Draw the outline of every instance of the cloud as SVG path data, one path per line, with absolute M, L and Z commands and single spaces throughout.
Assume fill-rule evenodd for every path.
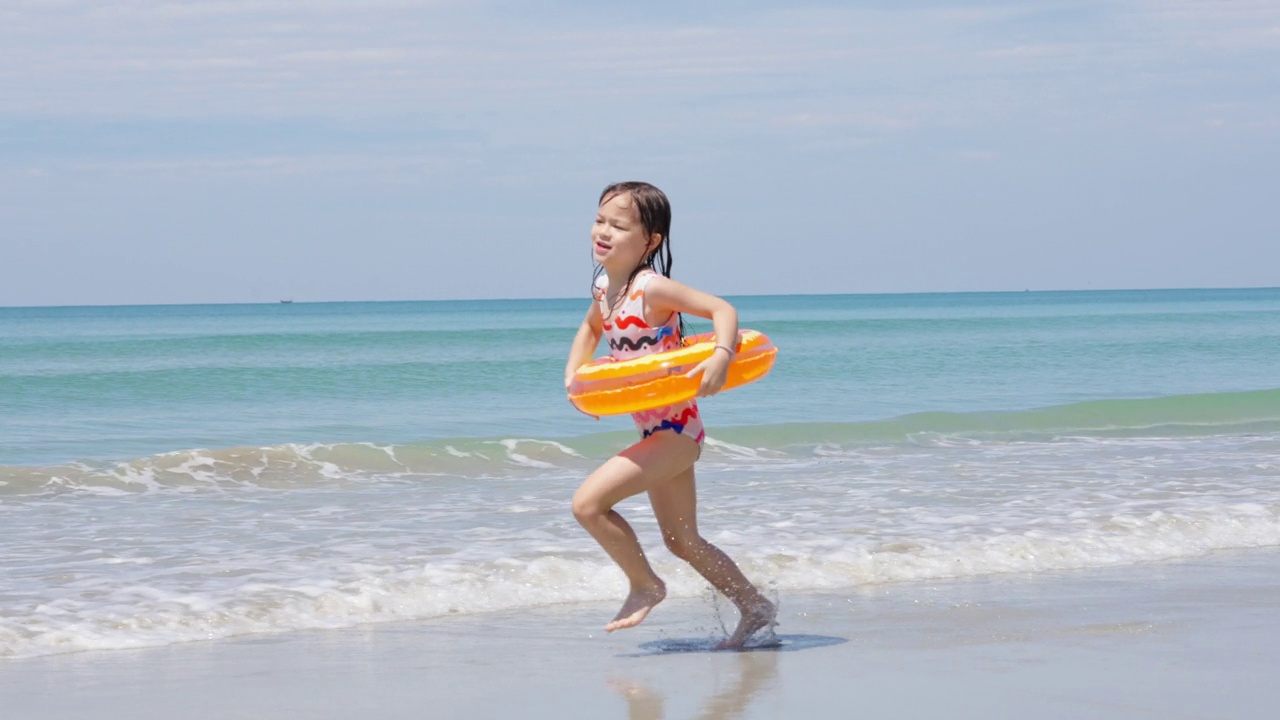
M 1068 57 L 1080 54 L 1089 46 L 1083 44 L 1045 43 L 1030 45 L 1020 45 L 1013 47 L 982 51 L 980 55 L 989 57 L 1021 59 L 1026 58 L 1053 58 Z
M 744 145 L 792 147 L 808 154 L 934 139 L 950 132 L 1018 128 L 1020 133 L 1062 127 L 1204 127 L 1204 117 L 1190 107 L 1220 99 L 1226 87 L 1237 100 L 1225 121 L 1274 116 L 1274 103 L 1253 91 L 1265 70 L 1242 75 L 1208 39 L 1267 30 L 1271 2 L 1219 2 L 1091 3 L 1066 6 L 1012 3 L 963 7 L 925 2 L 883 7 L 750 3 L 734 13 L 711 14 L 660 3 L 617 24 L 605 21 L 632 6 L 555 5 L 553 13 L 513 4 L 441 2 L 314 2 L 209 2 L 22 3 L 9 11 L 17 20 L 0 28 L 0 145 L 5 145 L 4 119 L 52 128 L 70 155 L 87 147 L 101 164 L 119 123 L 136 127 L 128 150 L 197 173 L 210 155 L 273 172 L 279 158 L 348 154 L 434 156 L 444 150 L 434 139 L 443 131 L 457 154 L 534 163 L 622 143 L 625 157 L 646 150 L 672 158 L 730 156 Z M 25 145 L 23 132 L 10 130 L 10 147 Z M 1189 46 L 1201 54 L 1192 65 L 1180 56 Z M 165 126 L 185 123 L 180 143 Z M 333 126 L 368 130 L 334 136 Z M 57 141 L 33 145 L 57 153 Z
M 865 130 L 896 131 L 919 126 L 922 121 L 918 114 L 906 113 L 898 115 L 889 115 L 871 112 L 853 112 L 849 113 L 811 113 L 789 114 L 778 117 L 773 121 L 778 127 L 803 129 L 822 128 L 853 128 Z
M 884 13 L 841 10 L 760 12 L 723 25 L 693 19 L 640 29 L 587 23 L 530 26 L 488 6 L 386 2 L 305 4 L 220 2 L 172 4 L 134 2 L 101 6 L 65 2 L 57 12 L 25 8 L 22 20 L 0 31 L 0 66 L 10 88 L 0 99 L 0 113 L 123 116 L 274 116 L 288 112 L 348 117 L 442 110 L 492 110 L 512 101 L 579 100 L 618 90 L 636 95 L 685 98 L 754 92 L 862 72 L 877 62 L 902 63 L 912 44 L 899 41 L 912 32 L 906 19 Z M 874 25 L 889 31 L 877 38 Z
M 1139 0 L 1132 12 L 1143 19 L 1159 32 L 1163 40 L 1180 46 L 1222 51 L 1280 48 L 1280 4 L 1270 0 Z
M 203 242 L 284 243 L 253 228 L 307 221 L 333 244 L 376 223 L 385 237 L 413 237 L 448 214 L 462 234 L 476 216 L 511 238 L 536 225 L 552 243 L 576 199 L 619 177 L 651 177 L 681 195 L 681 208 L 748 202 L 752 213 L 723 212 L 733 224 L 708 230 L 744 243 L 768 229 L 772 237 L 824 238 L 823 207 L 857 202 L 858 236 L 889 238 L 903 248 L 976 219 L 1024 214 L 1023 234 L 1042 230 L 1039 219 L 1125 195 L 1131 187 L 1181 188 L 1161 196 L 1152 190 L 1122 218 L 1080 213 L 1052 227 L 1062 243 L 1116 226 L 1150 232 L 1151 217 L 1181 217 L 1161 228 L 1172 234 L 1197 224 L 1197 210 L 1248 238 L 1250 214 L 1200 199 L 1230 185 L 1233 197 L 1275 184 L 1278 101 L 1273 68 L 1280 66 L 1280 5 L 1271 0 L 1087 0 L 1070 3 L 989 2 L 961 4 L 932 0 L 868 3 L 749 0 L 732 4 L 654 2 L 447 2 L 288 0 L 183 2 L 8 1 L 0 9 L 0 156 L 0 203 L 28 237 L 148 236 L 160 246 L 193 215 Z M 504 294 L 520 294 L 523 276 L 494 279 Z M 166 199 L 173 220 L 154 219 L 157 195 Z M 70 217 L 63 207 L 97 207 L 99 214 Z M 420 279 L 414 274 L 399 294 L 412 297 Z M 240 212 L 231 221 L 223 206 L 238 198 Z

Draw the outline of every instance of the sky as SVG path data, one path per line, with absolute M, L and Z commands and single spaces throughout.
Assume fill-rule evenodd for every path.
M 665 189 L 673 204 L 674 277 L 716 295 L 1280 286 L 1280 2 L 1239 0 L 736 2 L 304 0 L 0 0 L 0 306 L 559 297 L 587 297 L 592 274 L 588 233 L 600 190 L 611 181 L 641 179 Z

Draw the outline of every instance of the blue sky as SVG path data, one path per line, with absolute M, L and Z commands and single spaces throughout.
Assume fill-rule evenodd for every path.
M 591 271 L 587 234 L 599 188 L 618 179 L 647 179 L 672 196 L 675 277 L 720 294 L 1280 286 L 1280 4 L 1270 0 L 1190 0 L 1047 3 L 1001 2 L 413 2 L 406 0 L 211 0 L 204 2 L 0 0 L 0 306 L 87 304 L 585 296 Z

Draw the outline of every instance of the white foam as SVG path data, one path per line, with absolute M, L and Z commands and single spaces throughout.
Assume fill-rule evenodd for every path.
M 152 584 L 123 584 L 99 600 L 56 598 L 29 609 L 20 616 L 0 616 L 0 656 L 21 657 L 78 650 L 141 647 L 254 633 L 268 633 L 307 628 L 337 628 L 362 623 L 414 619 L 560 603 L 617 599 L 626 592 L 621 574 L 587 545 L 582 552 L 499 557 L 483 563 L 446 560 L 416 567 L 365 565 L 355 575 L 209 586 L 198 591 L 170 591 Z M 754 532 L 716 532 L 714 541 L 733 551 L 749 576 L 783 591 L 830 590 L 860 584 L 960 577 L 994 573 L 1054 571 L 1193 556 L 1217 549 L 1280 545 L 1280 518 L 1274 510 L 1255 504 L 1237 504 L 1186 514 L 1166 513 L 1097 519 L 1075 535 L 1030 532 L 969 538 L 950 542 L 922 539 L 893 543 L 864 540 L 799 544 L 783 541 L 761 546 Z M 671 596 L 693 597 L 705 591 L 705 584 L 681 563 L 660 555 L 656 566 L 669 579 Z M 106 562 L 151 563 L 117 557 Z
M 541 441 L 526 439 L 506 439 L 495 442 L 506 450 L 507 457 L 511 462 L 525 467 L 541 469 L 551 469 L 557 467 L 551 463 L 531 458 L 517 451 L 516 447 L 522 443 L 542 444 Z
M 624 579 L 568 513 L 575 471 L 529 473 L 514 459 L 512 473 L 492 478 L 401 474 L 405 482 L 337 483 L 266 492 L 261 487 L 219 479 L 221 492 L 141 493 L 102 484 L 122 497 L 55 494 L 8 502 L 0 539 L 8 551 L 0 560 L 0 656 L 19 657 L 82 649 L 144 646 L 249 633 L 266 633 L 621 597 Z M 699 466 L 700 527 L 756 580 L 786 591 L 830 590 L 867 584 L 1011 572 L 1033 573 L 1191 557 L 1221 549 L 1280 546 L 1280 436 L 1089 441 L 981 442 L 955 447 L 826 448 L 823 454 L 786 458 L 727 455 Z M 621 503 L 675 597 L 701 594 L 705 583 L 662 548 L 659 530 L 643 497 Z M 204 473 L 208 465 L 188 455 L 173 465 Z M 513 439 L 496 443 L 515 456 L 532 447 Z M 568 456 L 552 444 L 535 444 L 553 457 Z
M 583 455 L 571 448 L 558 442 L 547 440 L 540 440 L 539 442 L 560 451 L 562 453 L 571 457 L 583 459 L 587 459 Z
M 342 468 L 333 462 L 317 459 L 312 455 L 316 450 L 332 448 L 328 445 L 316 444 L 309 445 L 287 445 L 304 461 L 310 464 L 313 470 L 323 477 L 330 479 L 344 479 L 349 476 Z
M 959 436 L 929 431 L 909 433 L 906 438 L 910 444 L 920 447 L 937 447 L 942 448 L 979 445 L 982 441 L 976 438 Z
M 720 454 L 737 458 L 760 459 L 767 456 L 767 451 L 763 449 L 752 448 L 734 444 L 725 441 L 717 440 L 709 435 L 704 438 L 704 446 Z

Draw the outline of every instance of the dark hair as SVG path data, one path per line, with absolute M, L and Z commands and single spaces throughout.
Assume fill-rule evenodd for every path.
M 667 196 L 657 187 L 649 183 L 637 181 L 612 183 L 602 191 L 598 202 L 598 206 L 617 196 L 625 193 L 630 196 L 637 210 L 642 228 L 646 239 L 656 233 L 662 237 L 659 246 L 645 257 L 628 277 L 627 286 L 617 295 L 624 298 L 632 282 L 642 269 L 651 269 L 670 279 L 673 262 L 670 246 L 671 207 Z M 603 272 L 603 267 L 597 264 L 593 273 L 593 285 Z M 682 314 L 679 316 L 679 326 L 681 337 L 685 336 L 685 327 Z

